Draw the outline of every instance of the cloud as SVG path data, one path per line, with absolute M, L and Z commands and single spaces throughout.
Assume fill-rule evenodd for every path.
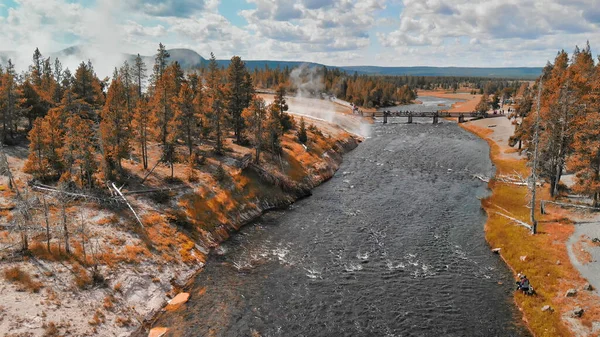
M 189 17 L 196 13 L 205 9 L 206 4 L 204 0 L 126 0 L 125 3 L 135 10 L 138 10 L 149 15 L 165 17 Z
M 93 46 L 94 60 L 97 71 L 110 75 L 113 67 L 119 64 L 121 52 L 146 55 L 154 53 L 160 41 L 169 48 L 189 48 L 206 57 L 212 50 L 219 59 L 239 55 L 246 59 L 273 59 L 310 61 L 333 65 L 363 65 L 368 64 L 396 66 L 421 65 L 489 66 L 502 65 L 542 65 L 560 49 L 572 50 L 575 44 L 583 45 L 589 39 L 593 49 L 600 46 L 600 11 L 595 0 L 348 0 L 247 0 L 242 6 L 229 0 L 17 0 L 16 6 L 3 6 L 0 16 L 0 48 L 16 51 L 15 64 L 24 70 L 31 61 L 32 52 L 37 46 L 46 55 L 72 45 Z
M 420 45 L 429 43 L 440 44 L 448 37 L 462 37 L 480 39 L 516 39 L 531 40 L 559 34 L 597 33 L 598 28 L 590 19 L 594 15 L 582 15 L 590 8 L 594 8 L 589 1 L 558 1 L 552 2 L 545 0 L 512 0 L 504 1 L 486 0 L 475 2 L 468 0 L 445 1 L 437 0 L 420 1 L 416 0 L 404 0 L 404 9 L 400 16 L 400 26 L 392 33 L 388 35 L 379 35 L 380 40 L 384 46 L 393 47 L 412 45 Z

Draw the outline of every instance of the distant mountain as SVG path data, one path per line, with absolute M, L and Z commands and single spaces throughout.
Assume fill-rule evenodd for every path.
M 330 68 L 338 68 L 351 74 L 356 73 L 361 74 L 399 76 L 405 75 L 412 76 L 452 76 L 524 79 L 536 79 L 542 72 L 542 67 L 514 67 L 492 68 L 458 67 L 389 67 L 367 66 L 344 66 L 338 67 L 326 66 Z M 188 49 L 169 49 L 170 60 L 179 62 L 183 69 L 191 69 L 205 67 L 209 62 L 195 51 Z M 282 69 L 286 67 L 293 68 L 305 64 L 311 67 L 325 65 L 316 63 L 297 61 L 255 60 L 245 60 L 246 66 L 251 70 L 268 67 L 272 69 L 278 67 Z M 85 61 L 92 57 L 86 53 L 94 53 L 94 49 L 86 46 L 73 46 L 49 55 L 54 58 L 64 59 L 74 57 Z M 0 52 L 0 61 L 3 65 L 10 57 L 15 58 L 15 52 Z M 150 71 L 154 61 L 154 56 L 142 56 Z M 217 60 L 219 66 L 226 67 L 230 64 L 230 60 Z M 137 55 L 125 54 L 125 58 L 132 63 Z

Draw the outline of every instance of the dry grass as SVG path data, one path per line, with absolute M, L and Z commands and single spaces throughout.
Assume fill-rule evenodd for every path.
M 127 245 L 121 253 L 123 261 L 130 263 L 139 263 L 141 257 L 146 257 L 148 258 L 152 256 L 148 249 L 142 246 L 134 245 Z
M 489 216 L 485 227 L 487 240 L 493 248 L 502 248 L 502 257 L 513 271 L 526 273 L 536 288 L 537 296 L 525 296 L 519 293 L 515 293 L 515 301 L 522 311 L 528 326 L 536 336 L 571 336 L 570 332 L 561 319 L 561 315 L 566 313 L 577 305 L 590 304 L 582 321 L 584 325 L 591 326 L 591 321 L 600 315 L 597 305 L 592 302 L 598 298 L 590 294 L 583 293 L 576 298 L 564 298 L 564 292 L 570 288 L 577 288 L 585 282 L 570 262 L 567 249 L 567 242 L 575 228 L 567 221 L 562 221 L 566 215 L 562 212 L 542 216 L 539 212 L 539 204 L 535 206 L 539 234 L 531 235 L 527 229 L 512 223 L 496 213 L 510 211 L 510 216 L 529 223 L 528 192 L 527 187 L 505 184 L 493 180 L 488 184 L 493 194 L 482 202 Z M 524 160 L 507 159 L 502 157 L 500 146 L 487 137 L 492 131 L 466 123 L 461 126 L 488 141 L 491 150 L 490 155 L 497 169 L 496 175 L 510 174 L 516 171 L 527 177 L 529 171 Z M 541 311 L 541 307 L 549 303 L 557 310 L 555 314 Z M 548 187 L 539 189 L 540 199 L 549 199 Z
M 97 326 L 105 322 L 106 318 L 104 314 L 101 310 L 98 309 L 94 314 L 94 315 L 90 321 L 88 323 L 93 326 Z
M 11 267 L 4 270 L 4 277 L 6 280 L 19 286 L 19 291 L 28 291 L 34 293 L 38 293 L 41 288 L 43 287 L 42 283 L 34 280 L 32 278 L 28 273 L 15 266 L 16 267 Z

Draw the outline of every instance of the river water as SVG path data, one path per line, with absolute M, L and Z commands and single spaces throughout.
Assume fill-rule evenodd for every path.
M 473 178 L 474 174 L 490 176 L 493 170 L 486 143 L 449 122 L 438 124 L 375 124 L 370 138 L 346 156 L 340 170 L 331 180 L 314 190 L 314 194 L 285 210 L 267 214 L 254 224 L 245 227 L 210 255 L 205 270 L 198 275 L 192 288 L 190 301 L 180 310 L 162 315 L 155 325 L 170 327 L 170 336 L 527 336 L 525 329 L 515 323 L 519 319 L 512 301 L 513 280 L 508 270 L 485 242 L 483 228 L 486 217 L 478 200 L 488 194 L 485 184 Z

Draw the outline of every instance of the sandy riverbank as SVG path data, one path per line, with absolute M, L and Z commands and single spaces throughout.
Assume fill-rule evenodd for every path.
M 539 200 L 536 209 L 539 231 L 538 235 L 531 235 L 527 229 L 506 218 L 506 215 L 529 223 L 528 187 L 505 183 L 492 179 L 489 184 L 492 195 L 481 202 L 489 217 L 485 226 L 486 238 L 492 248 L 500 248 L 500 255 L 515 274 L 519 272 L 527 274 L 538 293 L 534 296 L 526 296 L 520 293 L 515 293 L 514 299 L 523 314 L 523 320 L 535 336 L 598 336 L 600 332 L 600 311 L 598 307 L 600 300 L 596 292 L 584 289 L 587 282 L 570 259 L 568 246 L 575 229 L 573 222 L 574 214 L 558 208 L 550 208 L 548 214 L 544 215 L 539 214 Z M 529 171 L 525 159 L 521 158 L 508 145 L 508 138 L 512 133 L 512 125 L 508 119 L 496 118 L 475 121 L 463 124 L 461 126 L 485 139 L 490 146 L 490 156 L 496 168 L 496 176 L 518 174 L 527 178 Z M 540 199 L 549 199 L 547 184 L 538 190 Z M 585 310 L 581 317 L 574 317 L 573 312 L 577 307 Z M 573 288 L 578 292 L 573 296 L 566 297 L 566 291 Z M 551 310 L 541 310 L 548 305 Z

